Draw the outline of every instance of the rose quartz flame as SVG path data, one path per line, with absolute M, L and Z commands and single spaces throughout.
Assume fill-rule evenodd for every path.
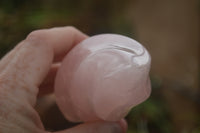
M 85 121 L 105 120 L 108 121 L 117 121 L 126 116 L 130 109 L 144 101 L 149 97 L 151 90 L 149 76 L 151 58 L 147 50 L 138 42 L 130 38 L 124 36 L 112 34 L 104 34 L 91 37 L 83 41 L 72 49 L 66 56 L 63 61 L 61 67 L 58 71 L 55 83 L 55 92 L 57 104 L 67 119 L 74 122 Z

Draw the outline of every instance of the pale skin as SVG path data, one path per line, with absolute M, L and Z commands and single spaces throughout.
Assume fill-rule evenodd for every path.
M 0 60 L 0 133 L 50 133 L 44 129 L 43 125 L 38 114 L 34 108 L 38 95 L 41 96 L 45 95 L 48 93 L 53 93 L 53 83 L 57 70 L 59 67 L 59 62 L 61 62 L 63 57 L 69 52 L 72 47 L 88 37 L 88 36 L 73 27 L 62 27 L 58 28 L 46 29 L 34 31 L 28 35 L 26 39 L 21 42 L 12 50 L 5 56 Z M 81 124 L 73 128 L 60 131 L 54 133 L 122 133 L 126 130 L 122 121 L 118 122 L 109 122 L 98 121 L 94 122 L 90 122 Z

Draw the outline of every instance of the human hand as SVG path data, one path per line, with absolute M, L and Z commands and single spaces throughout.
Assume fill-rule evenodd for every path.
M 0 133 L 50 133 L 47 131 L 45 131 L 42 123 L 38 114 L 34 108 L 37 99 L 37 95 L 44 95 L 47 93 L 52 93 L 53 83 L 59 65 L 54 65 L 59 63 L 62 59 L 72 47 L 81 41 L 87 38 L 87 36 L 76 29 L 72 27 L 63 27 L 61 28 L 55 28 L 35 31 L 29 34 L 25 40 L 21 42 L 10 52 L 0 61 Z M 119 122 L 106 122 L 101 121 L 95 122 L 85 123 L 72 128 L 57 132 L 55 133 L 121 133 L 125 132 L 125 128 L 123 128 L 123 121 Z

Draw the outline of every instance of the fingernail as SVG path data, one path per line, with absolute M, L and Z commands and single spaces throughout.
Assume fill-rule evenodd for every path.
M 111 132 L 109 133 L 125 133 L 123 130 L 123 129 L 119 122 L 114 124 L 113 124 L 111 128 Z
M 119 121 L 119 123 L 123 131 L 123 133 L 126 133 L 128 128 L 128 125 L 125 119 L 123 119 Z
M 95 129 L 96 132 L 94 133 L 126 133 L 127 127 L 126 121 L 124 120 L 120 120 L 122 121 L 114 122 L 107 122 L 103 121 L 105 122 L 95 123 L 98 125 Z

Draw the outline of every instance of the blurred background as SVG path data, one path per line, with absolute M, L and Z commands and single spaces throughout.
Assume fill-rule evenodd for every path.
M 36 0 L 32 1 L 22 0 L 0 0 L 0 57 L 2 57 L 19 42 L 25 38 L 29 32 L 37 29 L 71 25 L 76 27 L 82 31 L 89 35 L 104 33 L 117 33 L 131 37 L 142 43 L 149 51 L 152 57 L 151 81 L 152 83 L 152 94 L 148 100 L 134 108 L 126 118 L 129 125 L 128 133 L 200 133 L 200 96 L 199 81 L 200 77 L 199 64 L 200 55 L 199 51 L 200 37 L 200 21 L 199 23 L 200 4 L 200 0 Z M 36 107 L 44 123 L 46 129 L 53 131 L 61 130 L 74 125 L 74 124 L 67 122 L 59 111 L 55 103 L 52 103 L 53 96 L 49 96 L 51 100 L 47 100 L 47 97 L 40 98 Z

